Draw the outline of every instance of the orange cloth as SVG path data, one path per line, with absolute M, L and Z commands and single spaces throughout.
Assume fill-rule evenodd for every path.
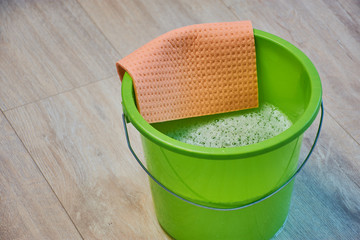
M 258 90 L 254 36 L 252 26 L 250 21 L 214 23 L 192 25 L 173 30 L 158 37 L 136 50 L 116 63 L 117 68 L 121 81 L 125 72 L 129 73 L 133 80 L 138 110 L 145 120 L 151 123 L 200 116 L 227 112 L 258 107 Z

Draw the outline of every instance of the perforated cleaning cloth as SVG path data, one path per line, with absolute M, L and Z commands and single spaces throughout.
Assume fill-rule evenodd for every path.
M 121 81 L 125 72 L 129 73 L 133 80 L 137 106 L 140 113 L 147 122 L 152 123 L 185 118 L 228 112 L 245 109 L 258 107 L 258 90 L 254 36 L 251 21 L 234 22 L 214 23 L 192 25 L 173 30 L 156 38 L 117 62 L 117 68 Z

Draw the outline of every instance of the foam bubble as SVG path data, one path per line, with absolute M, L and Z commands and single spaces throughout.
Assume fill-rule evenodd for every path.
M 260 142 L 273 137 L 288 129 L 292 124 L 288 117 L 276 107 L 268 103 L 266 103 L 256 110 L 241 112 L 243 111 L 215 115 L 190 119 L 192 120 L 180 120 L 182 124 L 174 124 L 171 128 L 164 132 L 167 135 L 177 140 L 194 145 L 207 147 L 222 148 L 243 146 Z

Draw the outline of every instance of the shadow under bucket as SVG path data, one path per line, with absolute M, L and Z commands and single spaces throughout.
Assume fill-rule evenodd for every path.
M 281 229 L 288 215 L 295 174 L 299 172 L 303 165 L 296 171 L 303 133 L 314 121 L 321 105 L 321 84 L 319 76 L 314 66 L 304 53 L 283 39 L 259 30 L 254 30 L 257 64 L 260 105 L 266 102 L 278 107 L 289 117 L 293 124 L 290 128 L 278 135 L 262 142 L 246 146 L 229 148 L 206 148 L 180 142 L 167 136 L 145 121 L 139 113 L 136 107 L 131 76 L 125 74 L 122 84 L 122 97 L 124 112 L 127 120 L 140 132 L 148 170 L 142 164 L 129 145 L 130 149 L 143 168 L 151 176 L 150 184 L 158 221 L 166 232 L 177 240 L 186 239 L 270 239 Z

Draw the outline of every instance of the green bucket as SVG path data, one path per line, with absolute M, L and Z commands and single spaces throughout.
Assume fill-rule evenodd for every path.
M 313 123 L 320 108 L 322 92 L 320 78 L 314 66 L 304 53 L 283 39 L 259 30 L 254 30 L 257 64 L 260 105 L 267 102 L 279 107 L 292 121 L 293 125 L 281 134 L 262 142 L 246 146 L 230 148 L 209 148 L 196 146 L 180 142 L 169 137 L 159 131 L 161 124 L 149 125 L 137 111 L 131 77 L 126 72 L 122 84 L 122 100 L 125 115 L 124 120 L 125 131 L 129 146 L 136 159 L 151 178 L 150 184 L 157 217 L 160 224 L 167 233 L 177 240 L 186 239 L 198 240 L 203 239 L 269 239 L 279 232 L 287 219 L 295 175 L 300 171 L 310 155 L 316 141 L 304 163 L 297 169 L 303 132 Z M 133 151 L 129 142 L 125 119 L 140 132 L 148 170 L 142 164 Z M 162 125 L 170 128 L 172 124 L 179 124 L 177 120 Z

